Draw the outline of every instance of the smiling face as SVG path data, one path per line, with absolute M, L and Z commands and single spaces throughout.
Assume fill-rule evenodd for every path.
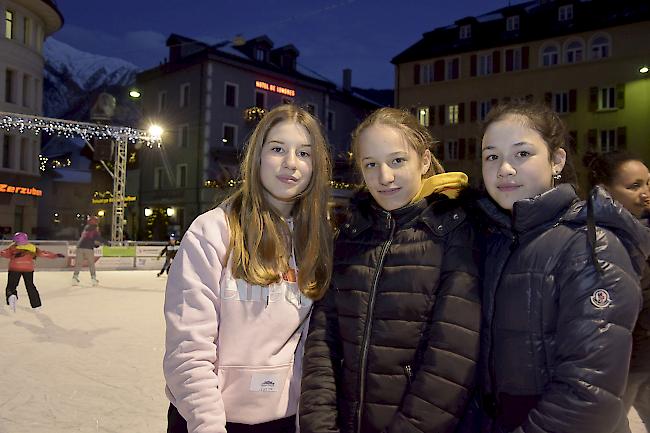
M 396 128 L 380 124 L 372 124 L 361 132 L 358 146 L 359 158 L 364 181 L 374 199 L 384 210 L 391 211 L 409 204 L 419 191 L 422 184 L 422 177 L 428 170 L 431 160 L 431 156 L 428 149 L 421 158 L 416 151 L 405 139 L 402 133 Z
M 548 145 L 537 131 L 528 126 L 525 117 L 518 115 L 505 115 L 504 117 L 490 124 L 484 135 L 482 143 L 482 170 L 484 183 L 490 196 L 505 210 L 512 210 L 514 203 L 520 200 L 534 197 L 553 188 L 553 175 L 561 172 L 566 162 L 566 152 L 561 148 L 555 151 L 551 157 Z
M 303 125 L 292 121 L 282 121 L 270 129 L 262 146 L 260 160 L 260 177 L 266 199 L 273 208 L 283 216 L 288 217 L 291 213 L 295 200 L 309 185 L 312 174 L 312 145 L 309 133 Z
M 612 181 L 611 184 L 606 186 L 612 197 L 625 207 L 629 211 L 638 218 L 650 209 L 650 174 L 647 167 L 641 162 L 637 160 L 628 160 L 620 165 L 617 170 L 617 174 Z

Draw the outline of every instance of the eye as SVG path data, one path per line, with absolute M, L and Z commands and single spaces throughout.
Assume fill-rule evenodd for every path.
M 402 157 L 398 157 L 394 159 L 393 162 L 394 165 L 399 165 L 405 162 L 406 160 L 406 159 Z
M 306 151 L 299 151 L 298 154 L 298 156 L 302 158 L 306 158 L 310 157 L 310 153 Z
M 629 186 L 628 189 L 632 190 L 636 190 L 640 188 L 641 185 L 637 182 L 635 182 L 635 183 Z
M 498 159 L 497 155 L 491 154 L 485 156 L 485 161 L 496 161 L 494 160 Z
M 527 151 L 523 150 L 524 151 L 520 151 L 515 154 L 519 157 L 525 158 L 531 155 L 531 153 Z
M 375 162 L 369 162 L 364 165 L 364 168 L 368 169 L 369 168 L 373 168 L 377 165 L 376 164 Z
M 275 153 L 279 153 L 283 152 L 283 149 L 281 147 L 277 146 L 274 146 L 270 148 L 270 151 Z

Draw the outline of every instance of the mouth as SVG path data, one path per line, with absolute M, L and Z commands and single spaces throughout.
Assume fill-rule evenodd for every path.
M 506 185 L 497 185 L 497 189 L 502 192 L 511 192 L 516 190 L 522 186 L 523 185 L 508 184 L 504 184 Z
M 277 176 L 277 179 L 281 182 L 287 184 L 295 184 L 299 181 L 298 180 L 296 177 L 292 176 L 287 176 L 283 175 L 281 176 Z
M 396 187 L 394 188 L 390 188 L 376 191 L 380 194 L 386 196 L 390 196 L 395 194 L 401 190 L 401 188 L 400 187 Z

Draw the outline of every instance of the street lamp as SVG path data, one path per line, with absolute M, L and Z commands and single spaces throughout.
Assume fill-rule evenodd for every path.
M 153 215 L 153 210 L 151 208 L 147 207 L 144 209 L 144 213 L 145 217 L 149 217 Z
M 650 69 L 649 68 L 648 66 L 644 66 L 639 69 L 640 74 L 641 73 L 644 74 L 648 73 Z
M 149 126 L 148 131 L 151 137 L 152 137 L 159 140 L 162 136 L 164 132 L 163 128 L 159 125 L 155 124 L 153 124 Z
M 141 93 L 136 89 L 131 89 L 129 92 L 129 96 L 135 99 L 137 99 L 141 97 Z
M 173 217 L 175 214 L 175 209 L 171 207 L 169 207 L 166 209 L 166 213 L 168 217 Z

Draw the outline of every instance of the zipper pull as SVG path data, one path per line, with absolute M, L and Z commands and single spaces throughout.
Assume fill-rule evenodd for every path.
M 409 386 L 412 382 L 412 367 L 408 364 L 404 366 L 404 370 L 407 377 L 408 382 Z

